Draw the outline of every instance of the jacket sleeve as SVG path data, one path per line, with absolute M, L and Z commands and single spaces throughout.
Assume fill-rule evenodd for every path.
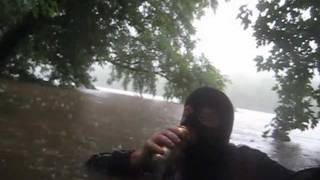
M 87 169 L 88 167 L 89 172 L 93 172 L 101 174 L 118 176 L 122 176 L 133 175 L 138 174 L 138 170 L 132 167 L 130 163 L 130 157 L 133 150 L 117 150 L 110 153 L 100 153 L 92 156 L 86 163 Z

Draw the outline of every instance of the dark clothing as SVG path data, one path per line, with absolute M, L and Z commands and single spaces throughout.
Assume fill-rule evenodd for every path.
M 293 172 L 285 168 L 276 162 L 270 159 L 265 153 L 245 146 L 237 147 L 230 144 L 226 148 L 211 155 L 204 155 L 200 153 L 192 155 L 187 155 L 181 162 L 181 166 L 178 168 L 165 173 L 166 175 L 165 180 L 284 180 L 294 173 Z M 95 155 L 88 160 L 87 165 L 90 169 L 111 175 L 120 176 L 142 176 L 148 172 L 152 172 L 151 168 L 139 169 L 135 169 L 130 166 L 130 155 L 133 151 L 113 151 L 115 152 Z
M 315 168 L 310 168 L 302 170 L 299 171 L 294 174 L 290 179 L 291 180 L 320 180 L 320 167 L 313 167 Z

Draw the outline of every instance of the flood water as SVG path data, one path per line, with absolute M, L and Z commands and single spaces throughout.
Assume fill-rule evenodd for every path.
M 178 104 L 145 99 L 139 97 L 117 94 L 104 91 L 92 90 L 76 90 L 52 88 L 23 83 L 8 82 L 1 80 L 0 85 L 0 171 L 2 180 L 19 180 L 24 179 L 41 180 L 48 179 L 70 180 L 91 179 L 84 167 L 84 163 L 93 153 L 109 151 L 119 148 L 129 149 L 139 147 L 148 136 L 160 129 L 177 124 L 182 112 L 182 106 Z M 290 169 L 297 170 L 313 166 L 320 165 L 320 135 L 320 128 L 303 133 L 296 131 L 291 134 L 292 142 L 278 142 L 271 139 L 262 138 L 261 134 L 265 126 L 274 115 L 242 109 L 237 109 L 234 130 L 232 136 L 232 142 L 236 144 L 244 144 L 264 151 L 271 157 Z

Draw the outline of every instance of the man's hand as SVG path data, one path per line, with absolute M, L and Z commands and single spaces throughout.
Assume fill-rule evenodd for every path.
M 182 127 L 173 127 L 154 134 L 146 141 L 142 149 L 139 149 L 133 152 L 130 160 L 132 165 L 137 167 L 145 163 L 145 162 L 149 162 L 154 155 L 157 154 L 163 155 L 165 153 L 165 149 L 164 147 L 168 148 L 172 150 L 180 150 L 185 145 L 186 141 L 189 137 L 189 133 L 188 133 L 187 129 L 186 129 Z

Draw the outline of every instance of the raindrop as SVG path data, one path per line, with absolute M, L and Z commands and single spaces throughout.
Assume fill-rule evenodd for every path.
M 66 136 L 67 135 L 66 131 L 61 131 L 60 134 L 62 136 Z
M 98 122 L 94 122 L 93 126 L 94 125 L 96 127 L 100 126 L 99 125 L 99 123 Z
M 24 109 L 30 109 L 32 107 L 29 105 L 25 105 L 20 108 Z
M 51 174 L 51 176 L 54 180 L 56 176 L 53 172 L 53 174 Z

